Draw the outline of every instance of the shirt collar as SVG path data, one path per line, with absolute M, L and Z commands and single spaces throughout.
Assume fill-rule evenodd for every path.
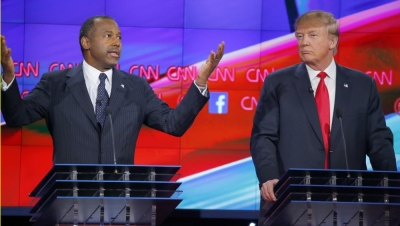
M 334 60 L 332 57 L 332 60 L 328 67 L 323 71 L 328 74 L 328 77 L 333 80 L 336 80 L 336 65 Z M 306 66 L 310 80 L 312 80 L 316 78 L 317 76 L 321 71 L 318 71 L 314 70 L 306 64 Z
M 86 76 L 90 81 L 94 83 L 98 83 L 99 81 L 99 77 L 100 73 L 104 73 L 107 75 L 107 79 L 108 81 L 112 81 L 112 69 L 108 70 L 104 72 L 102 72 L 98 70 L 90 65 L 84 60 L 82 65 L 83 69 L 84 76 Z

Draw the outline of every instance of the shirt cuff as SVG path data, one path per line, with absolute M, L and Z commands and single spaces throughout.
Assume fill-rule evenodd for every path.
M 3 92 L 4 91 L 5 91 L 11 86 L 15 79 L 15 75 L 12 81 L 8 84 L 3 80 L 3 75 L 1 75 L 2 83 L 2 87 L 1 87 Z
M 195 86 L 197 87 L 199 91 L 203 96 L 207 97 L 207 91 L 208 89 L 206 84 L 202 85 L 199 85 L 194 81 Z

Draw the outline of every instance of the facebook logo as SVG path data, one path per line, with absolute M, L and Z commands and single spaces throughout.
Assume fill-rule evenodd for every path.
M 216 114 L 227 114 L 228 110 L 228 93 L 226 92 L 210 92 L 209 109 L 209 113 Z

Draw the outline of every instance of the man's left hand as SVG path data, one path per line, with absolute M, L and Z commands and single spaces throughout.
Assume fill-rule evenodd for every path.
M 198 74 L 198 78 L 196 79 L 196 83 L 200 85 L 206 84 L 207 81 L 211 74 L 217 66 L 222 58 L 224 54 L 224 46 L 225 44 L 223 40 L 218 46 L 217 54 L 213 52 L 215 51 L 211 51 L 211 52 L 207 59 L 205 64 L 202 65 L 200 69 Z

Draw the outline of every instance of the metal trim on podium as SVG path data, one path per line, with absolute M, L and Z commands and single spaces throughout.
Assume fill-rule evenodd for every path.
M 265 214 L 266 220 L 263 224 L 273 226 L 277 225 L 308 226 L 321 225 L 326 226 L 330 225 L 363 226 L 386 226 L 391 225 L 396 226 L 400 225 L 400 172 L 390 171 L 334 170 L 312 169 L 289 169 L 282 177 L 276 185 L 274 189 L 277 200 Z
M 105 164 L 73 164 L 56 164 L 48 173 L 31 193 L 30 196 L 38 199 L 31 211 L 33 215 L 30 221 L 35 222 L 33 226 L 58 225 L 56 226 L 71 225 L 75 226 L 82 225 L 148 225 L 155 226 L 160 225 L 182 200 L 179 198 L 181 191 L 177 190 L 181 183 L 171 181 L 178 176 L 177 171 L 181 168 L 177 166 L 122 165 Z

